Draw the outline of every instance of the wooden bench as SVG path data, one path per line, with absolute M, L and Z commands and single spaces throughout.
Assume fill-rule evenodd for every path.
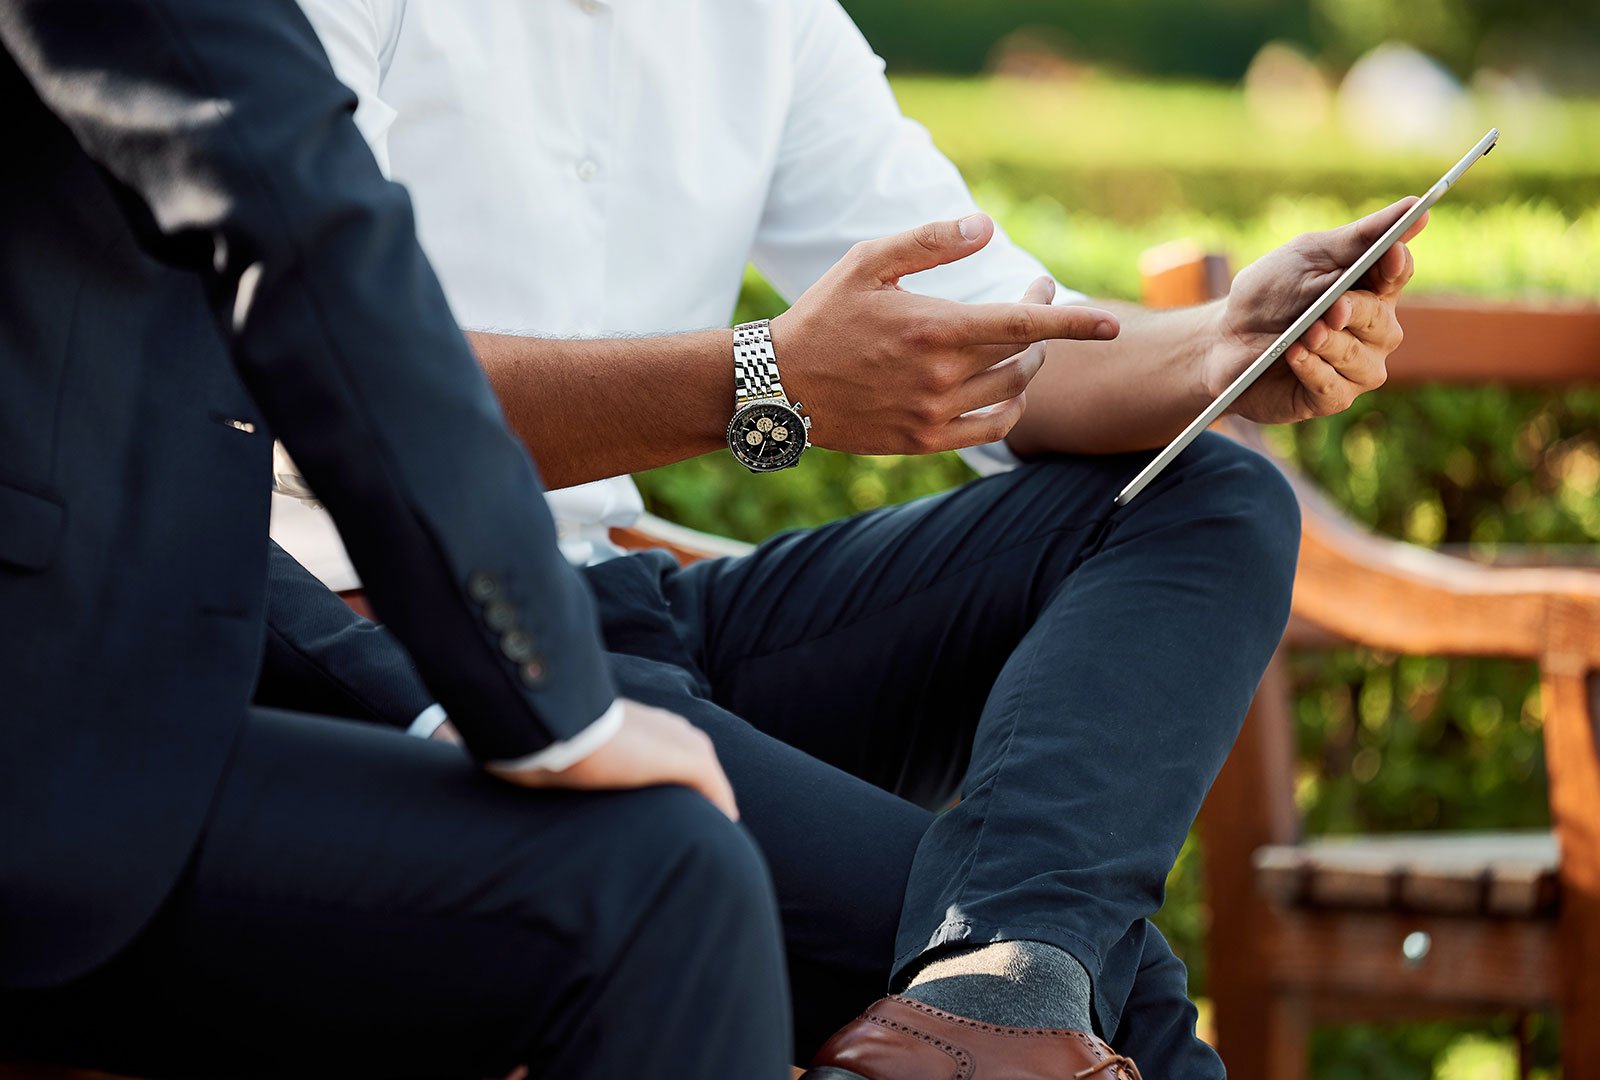
M 1527 555 L 1505 559 L 1523 566 L 1486 566 L 1374 536 L 1354 525 L 1289 466 L 1284 466 L 1301 499 L 1304 531 L 1290 630 L 1255 699 L 1239 741 L 1201 815 L 1205 870 L 1212 919 L 1208 955 L 1217 1044 L 1235 1080 L 1293 1080 L 1306 1075 L 1308 1030 L 1316 1022 L 1389 1021 L 1553 1009 L 1562 1016 L 1564 1076 L 1600 1075 L 1600 756 L 1587 676 L 1600 665 L 1600 574 L 1568 568 L 1541 568 Z M 1519 658 L 1539 664 L 1553 832 L 1445 834 L 1305 840 L 1294 798 L 1294 750 L 1284 651 L 1348 643 L 1408 655 Z M 1390 384 L 1494 384 L 1551 388 L 1600 381 L 1600 307 L 1408 300 L 1401 302 L 1406 341 L 1392 358 Z M 1160 305 L 1196 304 L 1226 290 L 1226 263 L 1188 245 L 1150 251 L 1141 267 L 1148 302 Z M 1260 448 L 1263 443 L 1250 425 L 1229 422 L 1228 433 Z

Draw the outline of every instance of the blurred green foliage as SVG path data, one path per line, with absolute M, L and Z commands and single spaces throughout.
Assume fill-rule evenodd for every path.
M 1406 191 L 1400 186 L 1353 204 L 1316 196 L 1265 198 L 1255 216 L 1235 219 L 1193 211 L 1163 212 L 1136 223 L 1124 223 L 1067 208 L 1047 195 L 1018 200 L 1002 184 L 977 184 L 975 194 L 1016 240 L 1039 257 L 1062 280 L 1091 295 L 1136 298 L 1139 285 L 1138 255 L 1151 247 L 1180 237 L 1227 254 L 1236 269 L 1300 233 L 1332 227 L 1381 207 Z M 1428 228 L 1413 244 L 1418 263 L 1415 291 L 1506 298 L 1595 296 L 1597 280 L 1596 251 L 1600 249 L 1600 201 L 1572 214 L 1546 202 L 1510 202 L 1492 206 L 1447 204 L 1431 215 Z
M 1286 155 L 1251 146 L 1273 137 L 1253 130 L 1232 92 L 1184 86 L 1076 85 L 1116 114 L 1067 150 L 1032 150 L 1017 129 L 1052 121 L 1045 106 L 1013 107 L 1046 88 L 918 79 L 897 83 L 906 105 L 979 181 L 978 200 L 1061 280 L 1095 296 L 1136 297 L 1139 253 L 1155 244 L 1184 237 L 1229 255 L 1235 268 L 1304 230 L 1331 227 L 1433 179 L 1444 162 L 1420 152 L 1385 160 L 1345 144 Z M 1600 547 L 1600 387 L 1555 392 L 1424 388 L 1370 394 L 1342 415 L 1269 432 L 1276 451 L 1302 468 L 1355 519 L 1381 532 L 1424 545 L 1459 544 L 1487 554 L 1506 544 L 1574 545 L 1592 559 Z M 1349 650 L 1296 658 L 1297 794 L 1312 833 L 1539 826 L 1548 824 L 1540 708 L 1534 671 L 1528 665 L 1388 656 Z M 1417 242 L 1414 292 L 1600 300 L 1600 101 L 1558 104 L 1534 121 L 1544 135 L 1526 151 L 1509 132 L 1507 148 L 1478 167 L 1435 213 Z M 687 525 L 750 540 L 945 489 L 971 476 L 956 456 L 868 459 L 813 450 L 799 470 L 752 479 L 726 455 L 711 455 L 640 477 L 650 509 Z M 1498 1076 L 1512 1020 L 1320 1032 L 1315 1047 L 1316 1076 L 1373 1080 Z M 1203 939 L 1208 918 L 1200 885 L 1201 849 L 1191 841 L 1175 866 L 1161 923 L 1191 967 L 1195 991 L 1204 993 Z M 1158 174 L 1174 199 L 1131 208 L 1116 185 L 1095 180 L 1098 171 Z M 1249 157 L 1233 182 L 1252 188 L 1249 198 L 1212 187 L 1223 152 L 1206 137 L 1209 130 Z M 781 312 L 782 300 L 752 270 L 737 317 L 742 320 Z M 1556 1057 L 1553 1022 L 1538 1018 L 1531 1026 L 1536 1063 L 1549 1068 Z M 1141 115 L 1152 140 L 1129 139 L 1117 133 Z M 1318 190 L 1318 177 L 1338 174 L 1346 185 L 1333 196 Z M 1063 200 L 1098 188 L 1104 197 Z
M 1579 83 L 1594 78 L 1582 69 L 1600 38 L 1600 7 L 1588 0 L 1403 0 L 1215 0 L 1203 4 L 1172 0 L 941 0 L 843 0 L 854 19 L 895 70 L 970 74 L 987 68 L 998 45 L 1021 32 L 1069 57 L 1138 74 L 1235 79 L 1242 74 L 1262 41 L 1289 40 L 1334 64 L 1345 64 L 1381 41 L 1404 41 L 1433 54 L 1464 76 L 1481 64 L 1536 61 Z
M 1573 44 L 1584 44 L 1590 51 L 1600 37 L 1600 8 L 1590 0 L 1542 0 L 1536 5 L 1520 0 L 1405 0 L 1310 0 L 1312 33 L 1302 41 L 1335 63 L 1347 62 L 1376 45 L 1390 41 L 1404 41 L 1438 57 L 1460 73 L 1469 75 L 1475 66 L 1486 63 L 1537 62 L 1543 64 L 1579 62 L 1582 56 L 1568 51 Z
M 1496 206 L 1508 200 L 1545 202 L 1571 215 L 1600 204 L 1600 154 L 1596 154 L 1600 99 L 1518 101 L 1480 94 L 1438 131 L 1444 149 L 1416 146 L 1400 152 L 1380 150 L 1352 138 L 1332 110 L 1292 132 L 1261 127 L 1238 89 L 1216 85 L 1141 83 L 1091 75 L 1058 80 L 897 78 L 894 85 L 905 112 L 923 121 L 972 184 L 990 181 L 1011 192 L 1048 196 L 1080 213 L 1132 224 L 1187 210 L 1239 221 L 1255 218 L 1272 199 L 1317 195 L 1354 203 L 1411 192 L 1432 180 L 1491 125 L 1505 129 L 1501 148 L 1473 168 L 1470 182 L 1451 191 L 1451 206 Z

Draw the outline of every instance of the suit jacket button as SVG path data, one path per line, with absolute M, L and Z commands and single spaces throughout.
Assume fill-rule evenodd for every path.
M 513 630 L 517 626 L 518 618 L 516 609 L 509 603 L 500 600 L 496 600 L 489 603 L 484 613 L 484 619 L 489 628 L 498 633 L 502 633 Z
M 514 663 L 523 664 L 535 659 L 536 655 L 531 638 L 525 632 L 518 630 L 512 630 L 504 635 L 500 641 L 502 651 L 505 656 Z
M 525 685 L 531 688 L 535 688 L 543 684 L 545 677 L 545 667 L 542 658 L 535 657 L 523 665 L 520 670 L 521 679 Z
M 489 602 L 498 598 L 500 594 L 500 586 L 497 578 L 487 572 L 480 571 L 473 574 L 468 581 L 468 591 L 473 600 L 481 604 Z

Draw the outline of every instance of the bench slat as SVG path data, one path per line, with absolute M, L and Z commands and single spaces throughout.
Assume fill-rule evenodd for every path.
M 1554 835 L 1548 832 L 1486 832 L 1457 834 L 1414 834 L 1322 839 L 1301 844 L 1267 846 L 1257 850 L 1254 862 L 1257 879 L 1264 894 L 1282 906 L 1408 911 L 1455 915 L 1484 914 L 1511 917 L 1529 917 L 1553 912 L 1557 900 L 1559 851 Z

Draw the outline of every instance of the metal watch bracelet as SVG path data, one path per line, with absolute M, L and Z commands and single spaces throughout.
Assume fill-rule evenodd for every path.
M 786 396 L 780 381 L 776 357 L 771 337 L 770 320 L 764 319 L 735 326 L 734 333 L 735 403 L 737 407 L 757 399 Z

